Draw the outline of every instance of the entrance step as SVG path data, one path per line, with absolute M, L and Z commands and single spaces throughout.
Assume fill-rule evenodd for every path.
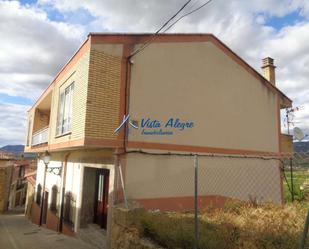
M 102 229 L 99 225 L 95 224 L 88 224 L 87 227 L 83 228 L 80 229 L 77 235 L 78 238 L 83 241 L 90 245 L 95 249 L 105 249 L 106 241 L 106 230 Z

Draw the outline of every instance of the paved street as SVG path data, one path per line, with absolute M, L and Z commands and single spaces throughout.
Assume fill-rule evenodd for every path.
M 92 247 L 79 240 L 39 227 L 29 222 L 23 215 L 19 214 L 7 214 L 5 215 L 0 215 L 0 249 L 66 249 L 92 249 Z

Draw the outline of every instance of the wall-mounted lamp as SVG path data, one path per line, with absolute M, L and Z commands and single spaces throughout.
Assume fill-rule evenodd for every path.
M 43 158 L 43 161 L 46 166 L 47 167 L 50 162 L 50 155 L 48 151 L 45 151 Z

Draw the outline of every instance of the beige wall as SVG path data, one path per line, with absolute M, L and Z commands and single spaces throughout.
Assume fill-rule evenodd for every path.
M 260 82 L 223 52 L 210 42 L 203 43 L 161 43 L 153 44 L 134 57 L 134 62 L 132 66 L 130 94 L 130 113 L 133 120 L 140 120 L 144 117 L 165 121 L 171 117 L 194 122 L 194 128 L 183 131 L 176 131 L 173 136 L 140 135 L 141 131 L 132 129 L 129 137 L 130 141 L 154 142 L 187 145 L 191 145 L 233 149 L 267 151 L 278 152 L 278 141 L 276 99 L 275 94 L 270 91 Z
M 199 196 L 220 196 L 239 199 L 247 202 L 250 198 L 265 202 L 271 201 L 275 203 L 281 203 L 281 178 L 279 168 L 279 162 L 275 160 L 264 160 L 260 159 L 240 158 L 199 157 L 198 188 Z M 156 156 L 133 154 L 127 155 L 127 163 L 125 169 L 125 179 L 127 195 L 129 199 L 153 199 L 171 197 L 192 197 L 194 192 L 194 161 L 193 157 L 162 156 Z

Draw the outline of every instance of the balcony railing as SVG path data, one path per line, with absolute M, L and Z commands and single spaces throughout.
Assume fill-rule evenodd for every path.
M 40 144 L 47 143 L 48 141 L 48 135 L 49 127 L 47 127 L 49 126 L 45 127 L 35 132 L 32 136 L 32 146 L 38 145 Z

